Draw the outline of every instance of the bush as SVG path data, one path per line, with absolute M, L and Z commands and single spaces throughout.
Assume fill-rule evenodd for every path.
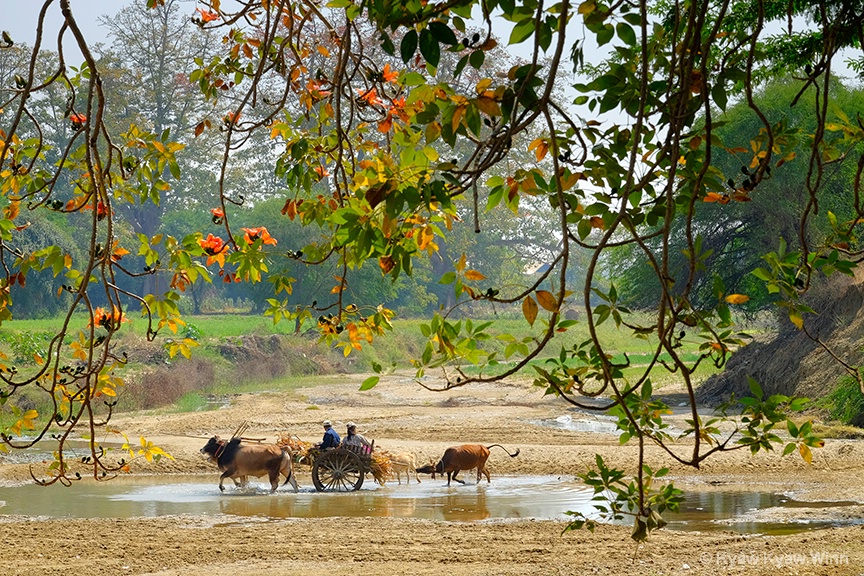
M 173 364 L 154 368 L 143 373 L 139 379 L 128 384 L 127 389 L 133 405 L 124 405 L 124 409 L 149 409 L 173 404 L 182 397 L 191 392 L 207 390 L 214 384 L 214 369 L 211 361 L 194 357 L 190 360 L 182 359 Z
M 860 427 L 864 426 L 864 397 L 856 380 L 850 377 L 843 377 L 839 385 L 819 403 L 829 412 L 829 419 L 843 423 Z

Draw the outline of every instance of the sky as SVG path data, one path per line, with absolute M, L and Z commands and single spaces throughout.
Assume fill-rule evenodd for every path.
M 39 13 L 45 0 L 0 0 L 0 30 L 9 32 L 14 41 L 24 43 L 30 46 L 34 44 Z M 98 17 L 114 15 L 123 7 L 129 4 L 129 0 L 70 0 L 70 6 L 76 22 L 90 45 L 107 40 L 105 30 L 98 25 Z M 46 23 L 43 35 L 43 48 L 56 51 L 57 33 L 63 21 L 59 0 L 53 0 L 46 14 Z M 74 43 L 71 33 L 67 31 L 64 47 L 69 53 L 67 58 L 70 65 L 78 65 L 82 59 L 78 50 L 74 48 Z
M 16 42 L 22 42 L 32 46 L 35 40 L 35 31 L 40 9 L 46 0 L 0 0 L 0 30 L 8 31 Z M 73 15 L 89 44 L 108 41 L 105 30 L 99 27 L 98 19 L 102 16 L 111 16 L 130 4 L 133 0 L 69 0 Z M 59 0 L 53 0 L 47 12 L 43 48 L 56 51 L 56 33 L 63 21 Z M 509 37 L 510 23 L 501 20 L 496 23 L 495 33 L 505 40 Z M 514 53 L 525 58 L 530 58 L 529 43 L 508 48 Z M 69 56 L 70 64 L 77 65 L 81 53 L 76 50 Z M 74 50 L 71 34 L 67 33 L 68 37 L 64 43 L 67 50 Z M 189 0 L 188 13 L 193 14 L 195 2 Z

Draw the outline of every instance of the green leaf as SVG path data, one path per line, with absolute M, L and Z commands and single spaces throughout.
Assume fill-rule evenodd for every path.
M 440 45 L 438 41 L 427 28 L 420 32 L 419 41 L 419 47 L 421 53 L 429 65 L 437 68 L 440 58 Z
M 359 389 L 361 391 L 366 391 L 371 389 L 375 387 L 381 378 L 377 376 L 372 376 L 363 381 Z
M 403 38 L 400 45 L 400 54 L 404 63 L 408 63 L 416 51 L 418 44 L 418 36 L 416 30 L 410 30 Z
M 719 83 L 715 84 L 711 91 L 711 96 L 715 103 L 722 111 L 726 110 L 728 100 L 726 91 L 724 86 L 722 82 L 717 82 Z
M 598 46 L 602 46 L 606 44 L 611 41 L 614 36 L 615 28 L 610 24 L 607 24 L 596 33 Z
M 518 44 L 524 41 L 532 35 L 535 31 L 535 23 L 533 18 L 526 18 L 519 22 L 513 29 L 510 36 L 509 43 L 511 45 Z
M 458 77 L 461 73 L 466 65 L 468 64 L 469 60 L 469 55 L 465 55 L 458 62 L 454 72 L 454 77 Z
M 628 24 L 624 22 L 619 22 L 616 27 L 617 34 L 620 39 L 626 44 L 630 46 L 636 46 L 637 38 L 635 32 L 632 27 Z
M 445 23 L 438 21 L 433 21 L 428 24 L 428 28 L 432 35 L 441 43 L 453 46 L 459 43 L 454 32 Z
M 757 381 L 751 377 L 747 380 L 749 380 L 749 388 L 754 398 L 761 400 L 763 396 L 763 391 L 761 387 Z

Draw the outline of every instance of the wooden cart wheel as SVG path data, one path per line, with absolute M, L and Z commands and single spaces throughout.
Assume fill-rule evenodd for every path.
M 359 456 L 347 450 L 341 449 L 324 451 L 316 460 L 313 466 L 312 473 L 313 482 L 317 491 L 336 491 L 347 492 L 359 490 L 363 483 L 364 473 L 362 462 Z

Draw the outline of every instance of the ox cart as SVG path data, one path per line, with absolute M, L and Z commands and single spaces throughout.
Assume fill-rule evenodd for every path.
M 372 453 L 361 446 L 344 446 L 325 450 L 315 458 L 312 464 L 312 480 L 317 491 L 330 491 L 349 492 L 359 490 L 364 482 L 365 475 L 372 472 Z

